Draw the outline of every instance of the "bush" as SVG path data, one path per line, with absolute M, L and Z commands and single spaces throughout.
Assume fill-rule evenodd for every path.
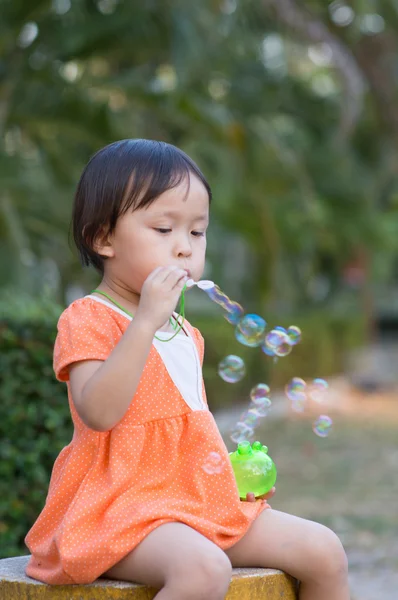
M 61 309 L 48 303 L 33 305 L 24 299 L 6 307 L 1 314 L 9 313 L 0 320 L 0 396 L 1 402 L 0 439 L 0 557 L 27 554 L 23 539 L 43 507 L 53 464 L 61 449 L 70 441 L 73 429 L 65 385 L 56 380 L 52 367 L 52 352 L 56 331 L 56 322 Z M 24 306 L 26 311 L 19 310 Z

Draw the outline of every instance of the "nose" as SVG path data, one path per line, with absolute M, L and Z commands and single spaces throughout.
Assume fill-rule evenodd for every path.
M 192 254 L 192 249 L 191 242 L 189 236 L 180 234 L 175 242 L 175 255 L 180 258 L 186 257 L 190 257 Z

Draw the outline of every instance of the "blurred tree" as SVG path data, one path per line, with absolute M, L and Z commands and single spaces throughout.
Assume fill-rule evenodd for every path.
M 237 248 L 236 239 L 243 243 L 243 269 L 234 271 L 246 300 L 287 310 L 336 299 L 342 287 L 341 272 L 348 260 L 360 253 L 372 277 L 389 278 L 397 250 L 396 190 L 397 110 L 393 100 L 396 89 L 395 61 L 398 8 L 386 1 L 367 2 L 270 0 L 240 4 L 233 0 L 206 0 L 201 3 L 111 0 L 56 0 L 50 1 L 0 0 L 0 180 L 0 278 L 3 283 L 34 289 L 52 269 L 59 271 L 62 293 L 68 280 L 91 281 L 92 277 L 79 274 L 77 261 L 65 243 L 74 186 L 85 162 L 99 146 L 121 137 L 147 137 L 166 140 L 181 146 L 197 160 L 212 182 L 215 194 L 213 228 L 218 234 L 210 237 L 209 252 L 212 277 L 223 286 L 235 256 L 225 256 L 225 247 Z

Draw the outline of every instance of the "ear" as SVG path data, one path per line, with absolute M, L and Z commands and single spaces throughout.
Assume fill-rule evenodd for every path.
M 96 237 L 93 244 L 93 248 L 98 255 L 105 257 L 110 258 L 114 256 L 114 249 L 112 243 L 112 237 L 110 234 L 106 233 L 103 227 Z

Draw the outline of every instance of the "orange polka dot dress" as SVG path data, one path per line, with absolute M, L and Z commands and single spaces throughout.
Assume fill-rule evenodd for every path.
M 130 552 L 154 529 L 167 522 L 182 522 L 199 532 L 222 549 L 228 549 L 243 536 L 253 521 L 269 505 L 259 502 L 249 503 L 240 501 L 227 450 L 207 405 L 201 370 L 205 345 L 200 332 L 186 321 L 184 327 L 197 353 L 203 402 L 202 406 L 192 408 L 184 399 L 169 373 L 159 351 L 152 345 L 138 387 L 122 420 L 108 432 L 97 432 L 87 427 L 80 418 L 74 406 L 69 383 L 68 367 L 74 362 L 84 360 L 106 360 L 132 320 L 120 310 L 89 295 L 73 302 L 60 316 L 54 351 L 54 370 L 58 380 L 67 382 L 69 406 L 74 427 L 73 439 L 60 453 L 55 461 L 44 508 L 26 536 L 25 542 L 32 555 L 25 570 L 28 576 L 49 584 L 90 584 Z M 203 467 L 209 455 L 213 456 L 220 456 L 223 468 L 216 471 Z

